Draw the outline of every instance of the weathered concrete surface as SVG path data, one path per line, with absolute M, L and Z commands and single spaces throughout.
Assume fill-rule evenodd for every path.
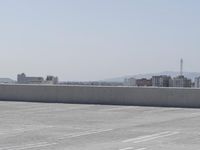
M 21 101 L 49 102 L 68 103 L 74 103 L 97 104 L 101 104 L 124 105 L 128 105 L 151 106 L 155 106 L 176 107 L 189 107 L 200 108 L 200 89 L 180 88 L 149 88 L 127 87 L 105 87 L 83 86 L 62 86 L 40 85 L 0 85 L 0 100 Z
M 149 107 L 127 106 L 99 105 L 70 104 L 46 103 L 11 102 L 2 102 L 0 104 L 0 150 L 199 150 L 200 146 L 199 142 L 200 138 L 199 134 L 200 132 L 200 109 L 171 108 Z

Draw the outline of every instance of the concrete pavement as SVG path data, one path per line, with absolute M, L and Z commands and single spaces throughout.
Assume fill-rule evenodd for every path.
M 200 109 L 169 108 L 153 107 L 120 106 L 106 105 L 92 105 L 70 104 L 42 103 L 14 102 L 8 102 L 0 101 L 0 150 L 42 150 L 40 149 L 49 150 L 120 150 L 184 150 L 200 150 Z

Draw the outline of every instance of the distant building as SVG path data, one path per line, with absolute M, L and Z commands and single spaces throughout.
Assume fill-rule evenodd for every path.
M 46 80 L 45 81 L 46 84 L 58 84 L 58 77 L 51 76 L 47 76 Z
M 70 82 L 59 82 L 59 84 L 66 85 L 81 85 L 96 86 L 123 86 L 124 85 L 123 82 L 111 82 L 97 81 L 82 82 L 72 82 L 68 81 Z
M 200 88 L 200 77 L 196 77 L 195 80 L 194 87 L 199 88 Z
M 159 87 L 170 87 L 171 85 L 172 80 L 170 76 L 162 75 L 160 76 L 153 76 L 152 79 L 152 86 Z
M 17 82 L 21 84 L 40 84 L 44 82 L 44 81 L 43 77 L 27 77 L 23 72 L 22 74 L 18 74 L 17 78 Z
M 152 79 L 149 79 L 143 78 L 141 79 L 137 79 L 136 82 L 137 86 L 152 86 Z
M 124 85 L 127 86 L 137 86 L 136 81 L 136 79 L 134 78 L 126 78 L 124 81 Z
M 173 87 L 191 87 L 192 86 L 192 82 L 191 79 L 189 79 L 185 77 L 182 75 L 179 76 L 174 78 L 173 81 Z

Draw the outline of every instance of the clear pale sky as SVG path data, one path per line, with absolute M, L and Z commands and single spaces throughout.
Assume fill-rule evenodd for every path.
M 184 70 L 189 71 L 200 72 L 200 0 L 0 0 L 0 77 L 10 77 L 15 79 L 18 73 L 24 72 L 28 75 L 38 76 L 55 75 L 59 76 L 60 80 L 98 80 L 126 75 L 132 75 L 142 73 L 146 73 L 159 72 L 168 70 L 173 71 L 179 70 L 179 63 L 181 56 L 184 60 Z

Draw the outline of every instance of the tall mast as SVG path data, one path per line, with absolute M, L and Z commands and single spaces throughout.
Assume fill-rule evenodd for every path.
M 183 73 L 183 59 L 181 57 L 180 64 L 180 74 L 182 77 Z

